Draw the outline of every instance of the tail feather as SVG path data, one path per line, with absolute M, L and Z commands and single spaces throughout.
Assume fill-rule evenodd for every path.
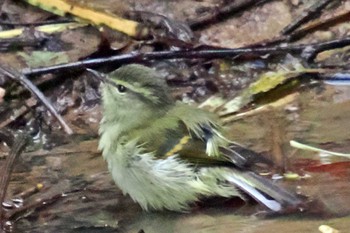
M 297 208 L 301 204 L 301 200 L 294 194 L 289 192 L 283 188 L 278 186 L 271 181 L 260 176 L 252 172 L 244 172 L 238 171 L 227 177 L 227 180 L 248 194 L 257 201 L 270 209 L 274 211 L 281 211 L 285 207 L 292 207 Z
M 272 165 L 273 163 L 262 155 L 256 152 L 238 144 L 233 142 L 227 147 L 221 147 L 219 148 L 221 153 L 227 158 L 233 162 L 237 167 L 242 168 L 250 168 L 260 164 L 262 165 L 264 164 L 268 166 Z

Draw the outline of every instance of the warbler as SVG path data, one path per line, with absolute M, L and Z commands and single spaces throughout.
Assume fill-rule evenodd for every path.
M 279 211 L 288 206 L 296 206 L 301 202 L 295 195 L 278 186 L 268 179 L 260 176 L 249 169 L 249 157 L 237 152 L 240 147 L 225 137 L 223 128 L 214 114 L 174 100 L 164 78 L 159 76 L 153 69 L 141 65 L 131 64 L 122 67 L 106 75 L 95 71 L 92 72 L 102 79 L 101 90 L 103 115 L 99 131 L 100 135 L 99 148 L 108 164 L 108 168 L 115 182 L 123 192 L 127 194 L 145 210 L 155 210 L 188 211 L 194 203 L 210 197 L 238 197 L 245 199 L 245 193 L 249 195 L 273 211 Z

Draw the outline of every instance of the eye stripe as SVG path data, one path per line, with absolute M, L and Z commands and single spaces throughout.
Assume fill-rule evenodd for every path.
M 159 98 L 153 94 L 150 90 L 150 88 L 148 88 L 136 86 L 122 80 L 114 79 L 109 79 L 108 82 L 110 84 L 116 88 L 117 88 L 120 93 L 123 93 L 123 89 L 122 92 L 120 89 L 122 85 L 126 90 L 129 90 L 143 97 L 152 101 L 159 101 Z

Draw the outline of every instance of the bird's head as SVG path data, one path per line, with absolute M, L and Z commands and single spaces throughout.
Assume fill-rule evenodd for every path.
M 103 77 L 101 88 L 104 117 L 107 120 L 124 120 L 135 121 L 132 119 L 147 120 L 152 117 L 157 117 L 157 114 L 162 114 L 175 103 L 169 92 L 169 89 L 164 78 L 160 76 L 152 69 L 145 66 L 135 64 L 131 64 L 122 67 L 106 75 L 100 74 L 98 75 Z

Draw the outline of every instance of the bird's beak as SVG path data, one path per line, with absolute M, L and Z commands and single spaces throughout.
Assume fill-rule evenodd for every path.
M 92 69 L 86 68 L 86 71 L 91 72 L 89 73 L 93 74 L 93 77 L 99 81 L 99 82 L 104 83 L 107 81 L 106 76 L 106 75 L 97 71 Z
M 99 81 L 100 83 L 104 84 L 108 84 L 113 86 L 116 87 L 116 84 L 108 78 L 106 74 L 102 73 L 92 69 L 86 68 L 87 71 L 93 74 L 93 77 Z

